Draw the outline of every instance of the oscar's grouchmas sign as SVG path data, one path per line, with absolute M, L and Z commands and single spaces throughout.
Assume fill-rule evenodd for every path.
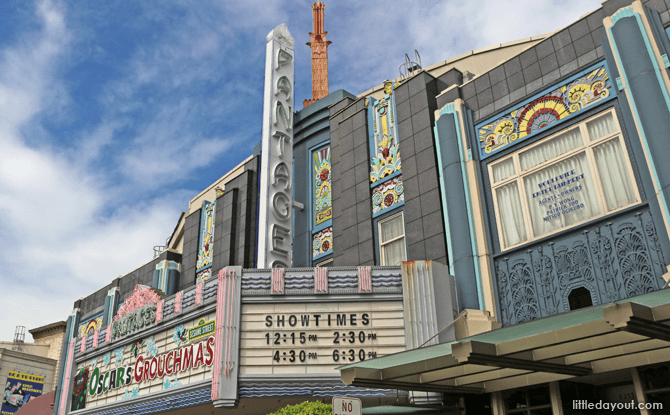
M 158 354 L 157 347 L 152 337 L 146 340 L 135 342 L 130 349 L 130 357 L 135 359 L 128 364 L 121 364 L 125 360 L 122 347 L 121 355 L 117 353 L 116 363 L 112 364 L 109 352 L 105 357 L 103 365 L 99 365 L 97 358 L 85 366 L 81 367 L 73 382 L 71 410 L 83 409 L 93 400 L 106 397 L 112 391 L 125 389 L 126 393 L 122 395 L 121 399 L 137 397 L 141 388 L 156 379 L 165 378 L 164 389 L 182 385 L 177 379 L 177 374 L 194 369 L 203 368 L 212 365 L 214 354 L 214 333 L 216 325 L 215 320 L 200 319 L 196 325 L 188 330 L 181 326 L 168 330 L 175 335 L 170 340 L 177 344 L 174 349 Z M 140 352 L 142 345 L 147 346 L 144 353 Z M 167 376 L 172 376 L 175 380 L 171 382 Z

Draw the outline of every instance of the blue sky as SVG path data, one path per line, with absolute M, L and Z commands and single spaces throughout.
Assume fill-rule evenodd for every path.
M 11 341 L 16 324 L 30 329 L 67 318 L 75 299 L 85 296 L 152 259 L 152 246 L 164 244 L 190 199 L 252 153 L 261 136 L 265 35 L 279 23 L 286 23 L 296 41 L 295 100 L 299 103 L 312 96 L 308 31 L 312 29 L 311 1 L 142 0 L 138 2 L 110 1 L 4 0 L 0 9 L 0 308 L 0 341 Z M 600 5 L 600 0 L 536 1 L 406 1 L 398 0 L 354 2 L 326 0 L 325 26 L 332 44 L 329 49 L 330 90 L 345 89 L 356 95 L 397 75 L 405 54 L 418 48 L 425 66 L 476 49 L 560 29 Z

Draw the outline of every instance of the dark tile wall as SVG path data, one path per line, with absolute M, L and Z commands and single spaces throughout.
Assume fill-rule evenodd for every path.
M 437 79 L 423 72 L 396 88 L 397 115 L 405 199 L 405 220 L 409 259 L 427 259 L 446 264 L 446 240 L 442 221 L 437 169 L 432 125 L 437 104 L 435 97 L 438 91 L 462 80 L 460 72 L 452 71 Z M 368 136 L 367 113 L 364 98 L 331 108 L 331 154 L 333 165 L 333 226 L 334 266 L 375 265 L 375 237 L 372 217 L 371 194 L 369 178 L 370 161 Z
M 474 111 L 474 122 L 476 123 L 545 88 L 553 85 L 560 79 L 575 73 L 604 57 L 601 41 L 603 34 L 603 23 L 604 13 L 602 7 L 561 31 L 555 34 L 461 87 L 460 92 L 468 107 Z
M 603 3 L 603 7 L 585 16 L 571 25 L 518 55 L 461 87 L 460 94 L 470 109 L 474 111 L 474 122 L 476 123 L 535 93 L 554 84 L 560 79 L 573 74 L 604 57 L 603 49 L 601 43 L 603 39 L 603 19 L 613 14 L 620 8 L 631 4 L 633 0 L 610 0 Z M 670 0 L 645 0 L 642 4 L 660 13 L 661 20 L 664 26 L 670 25 Z M 457 97 L 452 95 L 449 103 Z
M 184 232 L 183 255 L 182 270 L 180 280 L 180 290 L 181 290 L 195 283 L 195 272 L 197 257 L 201 216 L 201 209 L 198 209 L 185 218 Z
M 369 180 L 369 153 L 367 129 L 367 111 L 365 107 L 365 99 L 354 100 L 349 97 L 331 107 L 330 127 L 333 201 L 333 266 L 345 266 L 374 265 L 374 244 L 372 226 L 372 213 Z
M 438 91 L 453 83 L 446 79 L 449 75 L 438 80 L 423 72 L 396 88 L 396 99 L 399 139 L 405 200 L 405 221 L 409 260 L 433 260 L 447 265 L 446 240 L 442 217 L 436 153 L 433 129 L 434 113 L 437 108 L 436 96 Z
M 124 301 L 127 297 L 131 295 L 136 285 L 138 284 L 150 286 L 152 281 L 153 273 L 157 264 L 165 259 L 181 263 L 183 255 L 169 251 L 164 251 L 161 255 L 150 262 L 120 278 L 115 279 L 108 285 L 94 293 L 82 299 L 80 305 L 82 316 L 85 319 L 95 315 L 103 311 L 106 297 L 110 289 L 115 286 L 118 286 L 120 290 L 120 302 Z
M 237 265 L 247 268 L 253 268 L 255 264 L 256 236 L 256 225 L 258 194 L 257 181 L 258 157 L 254 157 L 244 167 L 244 172 L 226 184 L 226 191 L 224 195 L 217 199 L 214 246 L 213 272 L 218 272 L 221 268 L 231 265 Z

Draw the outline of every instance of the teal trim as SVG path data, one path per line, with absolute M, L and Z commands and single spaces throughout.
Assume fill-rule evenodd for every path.
M 381 184 L 385 183 L 385 182 L 394 178 L 401 175 L 402 174 L 402 170 L 396 170 L 394 173 L 379 180 L 375 182 L 370 184 L 370 188 L 373 188 L 378 186 Z
M 321 259 L 325 257 L 333 254 L 333 250 L 332 249 L 324 253 L 318 255 L 312 258 L 313 261 Z
M 438 172 L 441 194 L 443 218 L 447 243 L 447 247 L 449 267 L 450 275 L 455 276 L 453 264 L 454 260 L 452 249 L 451 236 L 446 198 L 441 152 L 439 134 L 436 124 L 433 128 L 434 132 L 438 165 Z M 440 112 L 441 115 L 445 113 Z M 453 104 L 449 104 L 453 106 Z
M 613 26 L 618 21 L 623 18 L 627 17 L 631 17 L 635 15 L 636 14 L 633 10 L 630 6 L 618 10 L 612 17 Z
M 460 126 L 460 114 L 463 109 L 460 105 L 460 111 L 454 111 L 456 131 L 457 133 L 458 144 L 462 177 L 465 189 L 465 196 L 467 207 L 468 221 L 471 239 L 471 245 L 473 256 L 473 261 L 475 272 L 475 278 L 477 286 L 477 292 L 480 310 L 484 303 L 483 302 L 483 289 L 481 279 L 481 274 L 478 262 L 477 238 L 474 232 L 474 220 L 472 216 L 473 211 L 469 191 L 470 191 L 469 180 L 467 176 L 466 163 L 465 159 Z
M 391 212 L 400 207 L 404 206 L 404 200 L 395 204 L 390 207 L 373 214 L 372 218 L 376 218 L 387 213 Z
M 635 17 L 646 46 L 651 61 L 668 109 L 670 112 L 670 98 L 655 57 L 648 37 L 639 14 L 633 12 L 632 7 L 628 7 L 618 11 L 613 18 L 613 25 L 607 28 L 608 35 L 612 42 L 614 55 L 626 85 L 631 88 L 618 49 L 612 30 L 615 23 L 623 17 Z M 662 208 L 665 214 L 666 220 L 670 220 L 670 215 L 661 183 L 657 171 L 644 129 L 642 125 L 633 94 L 627 94 L 631 102 L 631 107 L 639 129 L 642 143 L 648 156 L 648 160 L 651 167 L 650 170 L 659 193 Z M 630 9 L 630 14 L 625 14 L 627 9 Z

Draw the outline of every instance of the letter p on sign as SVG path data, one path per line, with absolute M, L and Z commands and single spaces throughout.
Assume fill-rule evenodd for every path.
M 362 407 L 361 400 L 356 398 L 333 397 L 332 405 L 333 411 L 333 415 L 361 415 L 362 411 Z

